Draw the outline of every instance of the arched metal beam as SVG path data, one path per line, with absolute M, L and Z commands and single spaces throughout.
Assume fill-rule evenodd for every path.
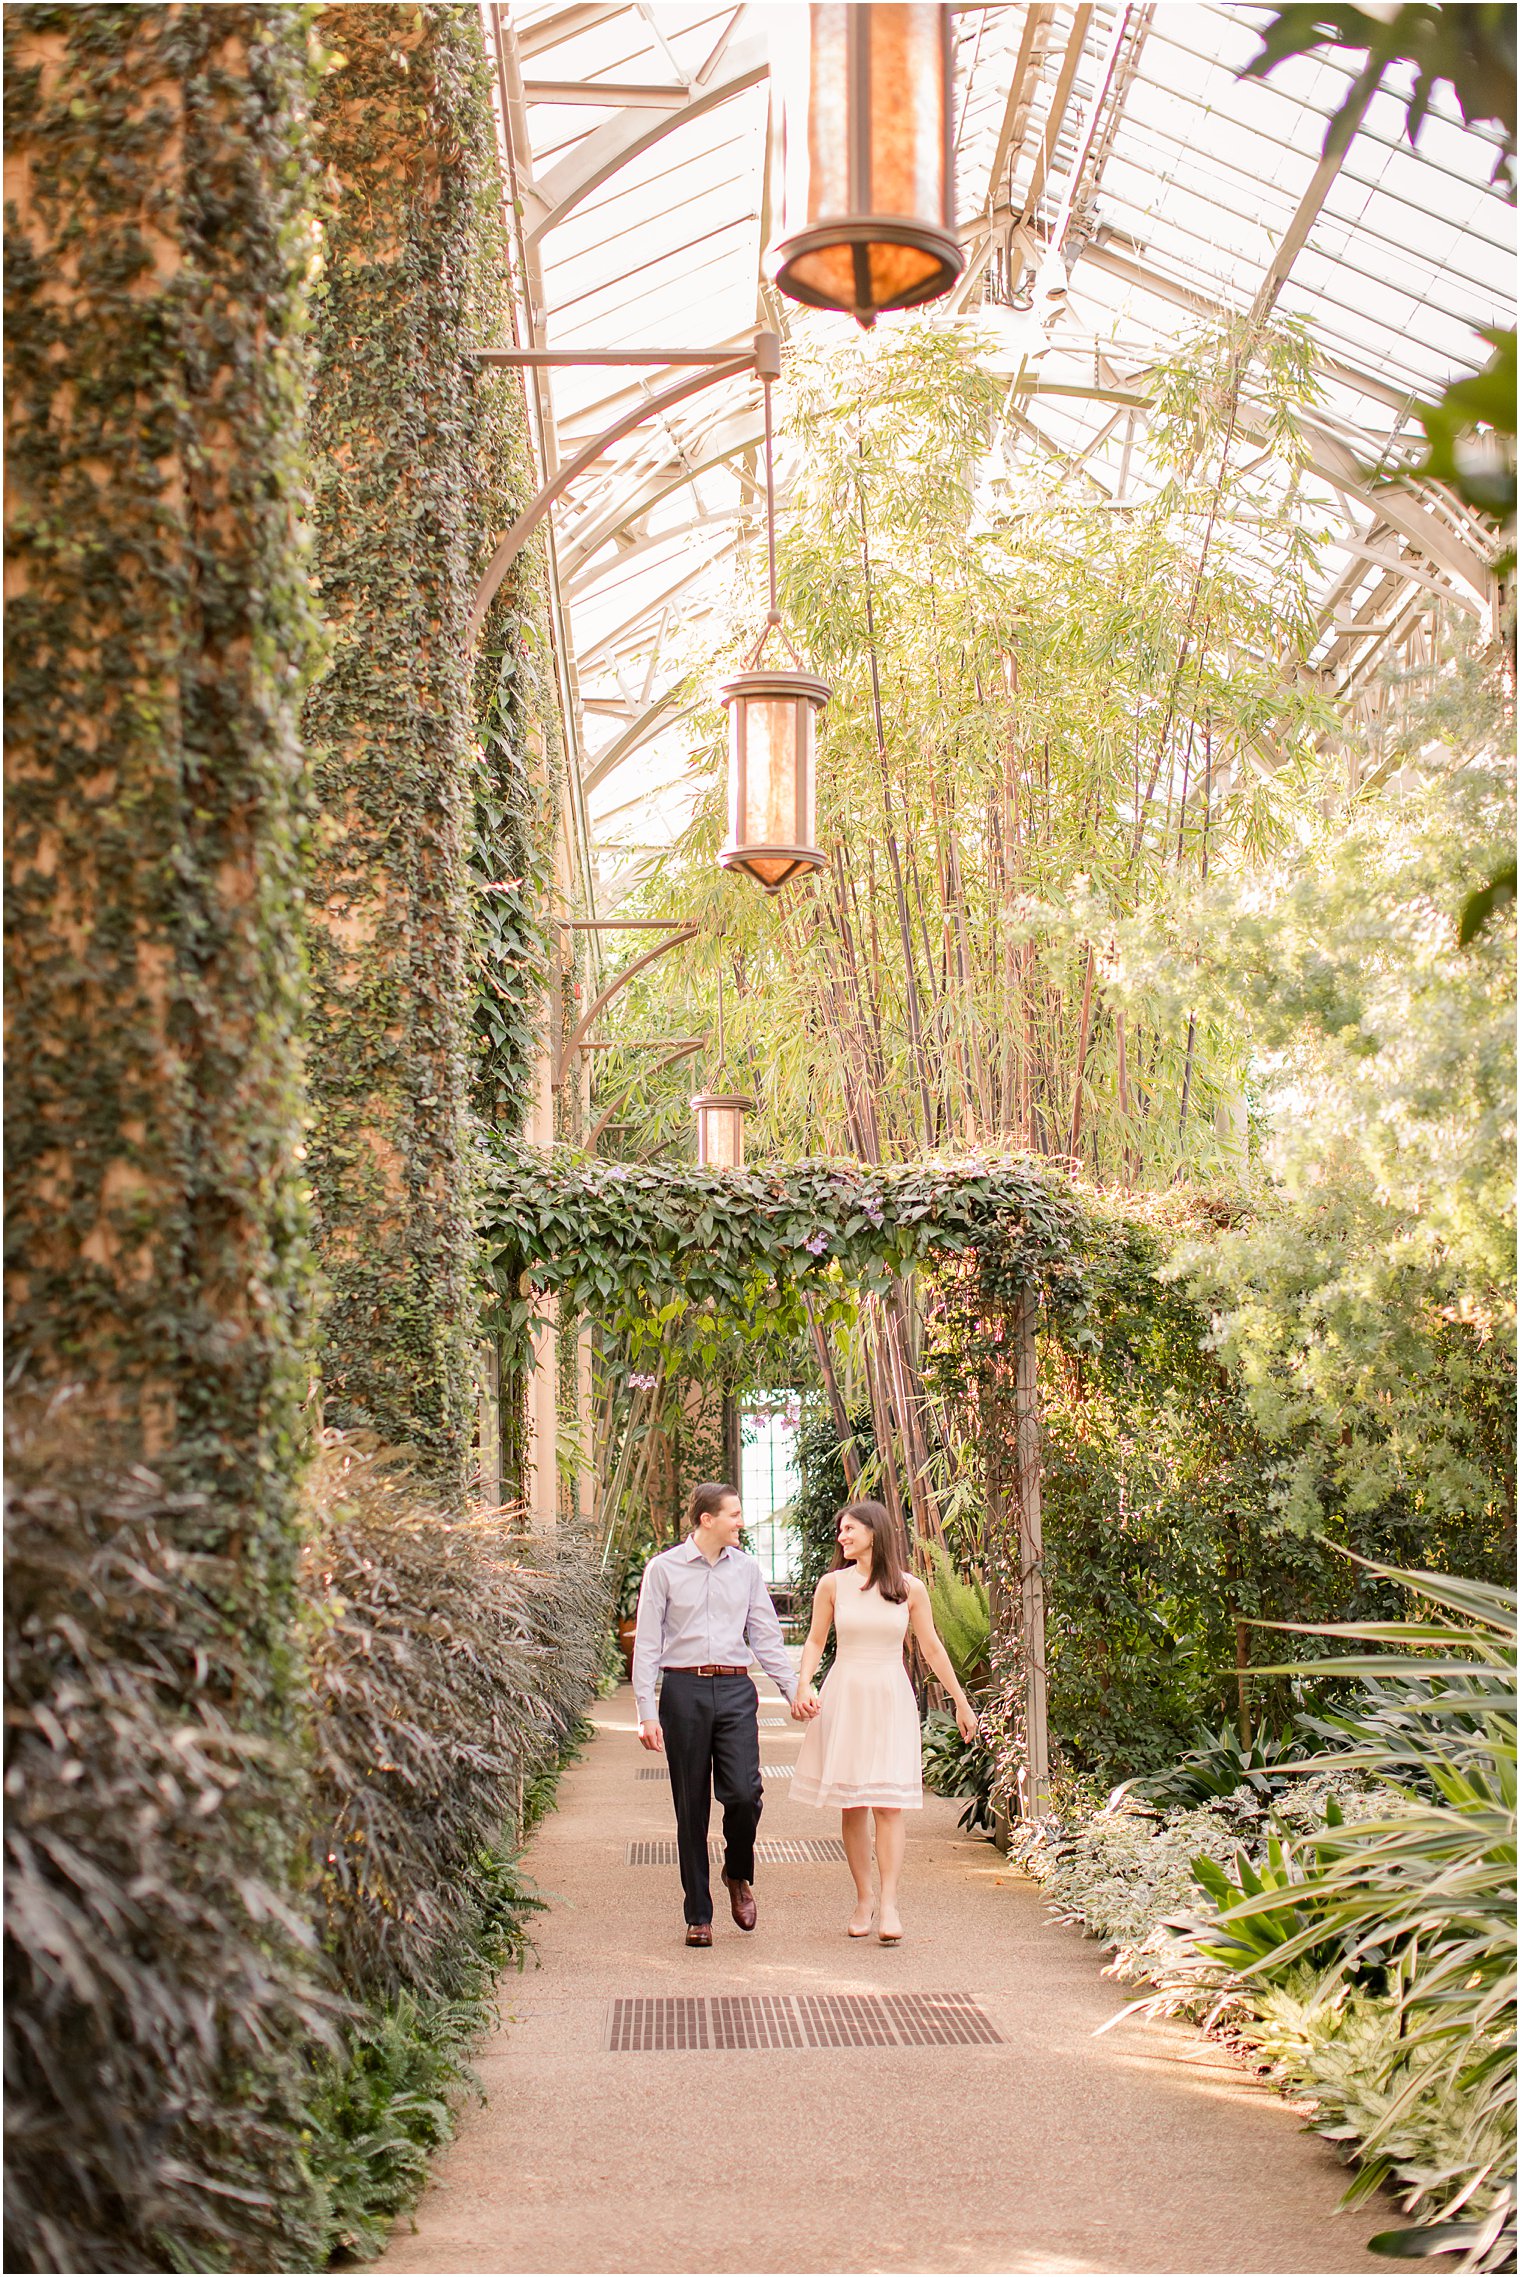
M 757 335 L 757 347 L 680 379 L 634 406 L 559 468 L 498 543 L 478 587 L 468 629 L 472 644 L 479 638 L 489 606 L 506 573 L 557 497 L 613 443 L 650 417 L 655 417 L 718 381 L 757 370 L 758 342 L 774 335 Z
M 586 1011 L 557 1055 L 553 1081 L 556 1089 L 562 1086 L 574 1055 L 579 1049 L 593 1023 L 603 1009 L 639 972 L 674 948 L 694 938 L 701 928 L 694 923 L 686 925 L 646 951 L 604 988 Z
M 561 532 L 560 553 L 563 573 L 570 579 L 623 530 L 673 492 L 746 449 L 755 448 L 763 439 L 763 419 L 748 409 L 692 437 L 675 437 L 671 454 L 636 478 L 632 488 L 620 488 L 615 501 L 582 527 Z
M 588 795 L 622 763 L 662 730 L 666 724 L 673 724 L 695 707 L 691 703 L 677 705 L 677 689 L 672 688 L 648 704 L 606 748 L 593 759 L 583 778 L 585 791 Z
M 594 130 L 574 150 L 538 180 L 537 191 L 549 209 L 528 231 L 528 243 L 534 246 L 617 170 L 673 131 L 764 81 L 769 75 L 768 42 L 758 38 L 741 43 L 723 56 L 721 75 L 708 85 L 697 84 L 678 109 L 656 112 L 640 109 L 621 112 Z

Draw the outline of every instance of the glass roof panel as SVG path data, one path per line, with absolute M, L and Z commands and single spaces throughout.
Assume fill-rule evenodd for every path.
M 1006 343 L 989 354 L 1000 371 L 1016 336 L 1043 382 L 1080 390 L 1142 379 L 1207 314 L 1270 305 L 1312 325 L 1323 378 L 1302 499 L 1324 522 L 1322 655 L 1332 676 L 1368 653 L 1333 629 L 1384 583 L 1399 603 L 1441 590 L 1476 610 L 1488 605 L 1490 540 L 1457 503 L 1423 487 L 1400 514 L 1357 470 L 1412 457 L 1412 404 L 1483 360 L 1476 327 L 1513 321 L 1514 211 L 1492 184 L 1496 137 L 1464 126 L 1444 89 L 1411 150 L 1396 82 L 1374 98 L 1338 172 L 1320 172 L 1326 123 L 1346 95 L 1352 71 L 1332 57 L 1295 58 L 1265 82 L 1240 80 L 1270 11 L 1257 4 L 1149 3 L 954 8 L 958 204 L 969 274 L 936 320 L 976 316 Z M 501 125 L 520 189 L 530 345 L 582 349 L 745 347 L 755 328 L 832 322 L 777 305 L 760 275 L 768 214 L 769 49 L 806 35 L 800 6 L 493 5 L 483 7 L 499 70 Z M 669 841 L 701 787 L 687 725 L 667 706 L 638 731 L 640 714 L 657 703 L 734 575 L 735 549 L 757 527 L 759 387 L 748 376 L 715 384 L 609 446 L 554 511 L 554 568 L 579 690 L 572 736 L 609 890 L 629 847 Z M 1047 452 L 1100 494 L 1147 484 L 1142 423 L 1086 392 L 1009 399 L 1009 448 Z M 534 377 L 552 458 L 563 459 L 671 375 L 647 366 L 560 369 Z M 1058 255 L 1069 283 L 1040 318 L 1026 311 L 1036 273 Z M 1304 215 L 1308 230 L 1292 261 L 1273 267 L 1285 234 Z M 602 772 L 597 761 L 631 735 L 625 755 Z

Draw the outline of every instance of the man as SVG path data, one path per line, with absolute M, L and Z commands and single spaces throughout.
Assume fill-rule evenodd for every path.
M 797 1708 L 797 1681 L 758 1561 L 738 1548 L 743 1508 L 731 1485 L 707 1482 L 693 1489 L 685 1542 L 652 1558 L 641 1580 L 632 1670 L 641 1744 L 648 1750 L 667 1753 L 675 1811 L 688 1947 L 712 1946 L 712 1905 L 707 1844 L 712 1794 L 723 1807 L 724 1881 L 739 1929 L 753 1931 L 758 1916 L 753 1892 L 755 1836 L 763 1805 L 759 1757 L 757 1693 L 748 1671 L 751 1652 L 784 1693 L 800 1722 L 817 1712 L 816 1702 Z M 663 1678 L 657 1711 L 656 1676 Z

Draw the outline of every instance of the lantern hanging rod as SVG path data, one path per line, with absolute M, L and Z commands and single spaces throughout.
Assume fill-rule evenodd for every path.
M 491 366 L 542 368 L 613 367 L 641 365 L 714 366 L 727 363 L 745 352 L 731 348 L 720 350 L 693 350 L 658 348 L 565 350 L 506 347 L 466 350 L 468 360 Z
M 478 641 L 488 609 L 507 572 L 557 498 L 616 441 L 647 420 L 654 419 L 706 387 L 728 378 L 754 374 L 764 382 L 780 376 L 780 336 L 774 332 L 757 331 L 750 349 L 726 354 L 635 404 L 565 462 L 553 474 L 497 544 L 477 590 L 469 624 L 470 642 Z M 554 357 L 557 351 L 488 351 L 489 354 Z

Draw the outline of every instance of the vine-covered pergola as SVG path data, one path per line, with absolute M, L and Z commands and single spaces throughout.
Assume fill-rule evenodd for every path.
M 980 1451 L 995 1691 L 1012 1723 L 1019 1793 L 1002 1799 L 1023 1815 L 1041 1809 L 1048 1771 L 1036 1328 L 1074 1346 L 1090 1333 L 1095 1261 L 1110 1249 L 1111 1230 L 1058 1167 L 1024 1158 L 879 1166 L 821 1160 L 736 1171 L 636 1166 L 502 1145 L 485 1208 L 485 1256 L 501 1331 L 520 1340 L 545 1298 L 590 1319 L 636 1363 L 658 1349 L 669 1371 L 710 1366 L 727 1339 L 810 1339 L 843 1441 L 849 1433 L 830 1358 L 829 1334 L 866 1296 L 891 1301 L 920 1270 L 953 1275 Z M 938 1523 L 932 1499 L 914 1491 L 925 1440 L 912 1377 L 885 1364 L 876 1390 L 878 1444 L 904 1450 L 912 1530 L 921 1544 Z M 620 1469 L 613 1461 L 603 1501 L 604 1525 L 616 1525 Z M 881 1479 L 886 1500 L 900 1499 L 891 1461 Z

